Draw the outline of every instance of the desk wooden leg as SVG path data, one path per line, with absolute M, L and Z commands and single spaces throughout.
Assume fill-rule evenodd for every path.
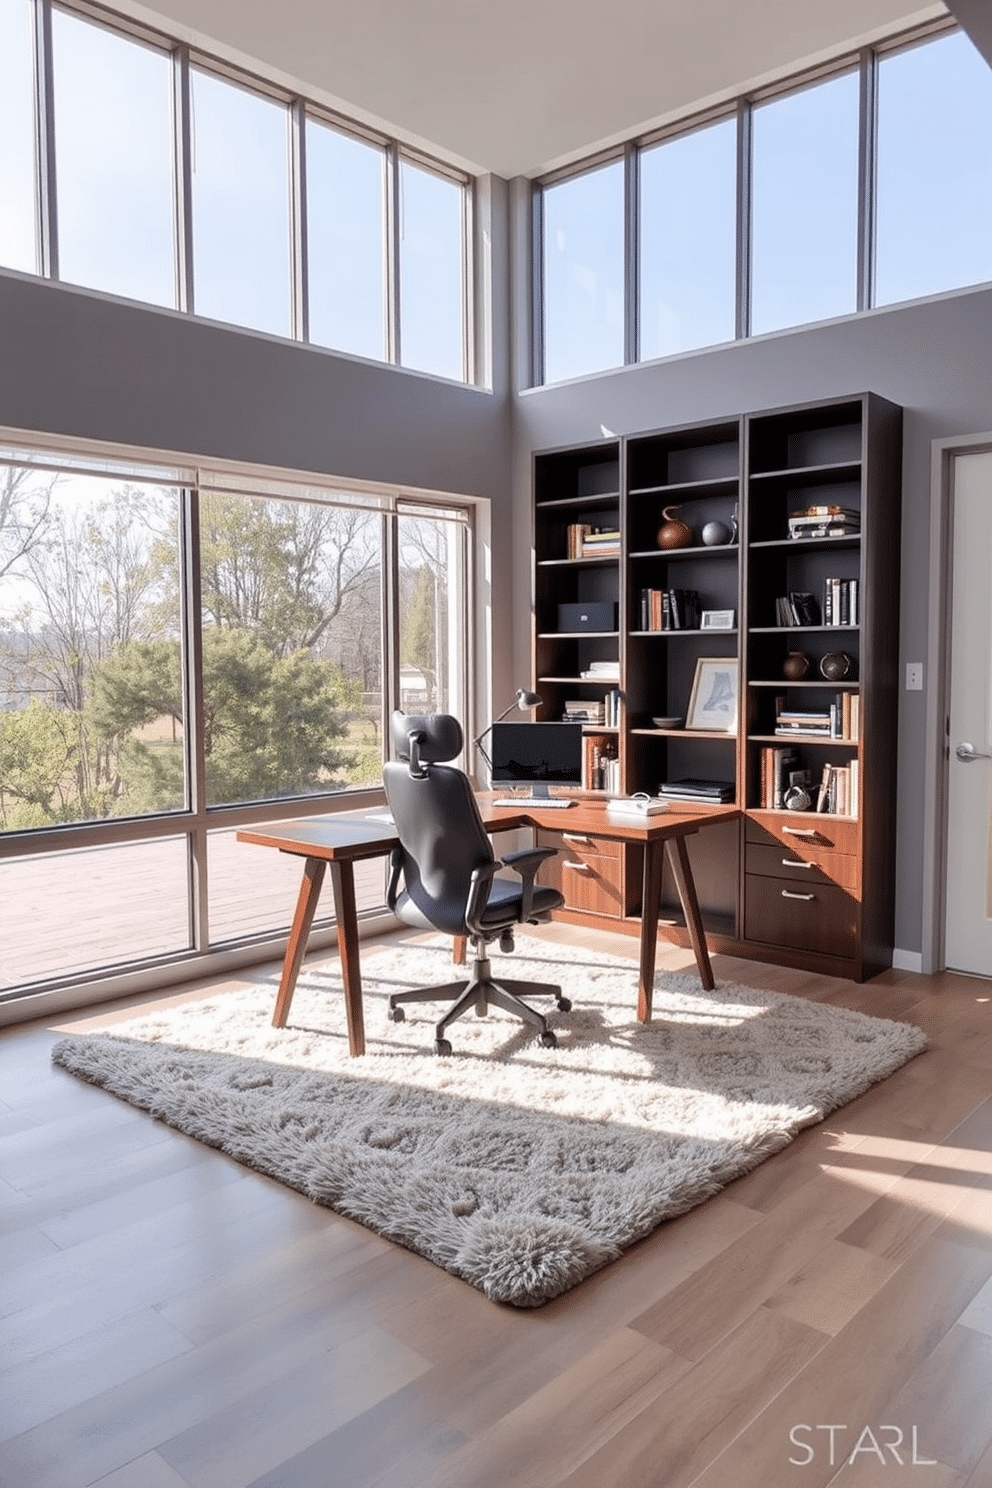
M 640 1022 L 649 1022 L 651 1017 L 663 864 L 662 842 L 658 841 L 645 844 L 642 889 L 642 913 L 637 1017 Z
M 281 979 L 272 1022 L 275 1027 L 285 1027 L 324 879 L 326 863 L 323 859 L 307 858 L 304 865 L 303 877 L 284 959 Z
M 350 1054 L 356 1056 L 365 1054 L 365 1042 L 358 933 L 353 864 L 348 859 L 330 863 L 335 906 L 338 947 L 344 991 Z
M 702 985 L 707 990 L 712 990 L 715 985 L 684 835 L 667 840 L 669 859 L 684 914 Z
M 466 961 L 466 949 L 467 937 L 463 935 L 453 937 L 453 945 L 452 960 L 454 965 L 464 965 Z

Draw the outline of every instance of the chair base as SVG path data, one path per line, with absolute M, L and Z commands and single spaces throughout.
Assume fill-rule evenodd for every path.
M 557 1041 L 544 1016 L 523 1000 L 523 996 L 546 996 L 554 999 L 559 1010 L 567 1013 L 572 1005 L 556 985 L 502 979 L 496 982 L 491 973 L 491 962 L 487 956 L 475 955 L 472 980 L 414 989 L 390 995 L 388 1001 L 389 1015 L 395 1022 L 403 1019 L 402 1004 L 451 1001 L 452 1005 L 435 1026 L 435 1053 L 451 1053 L 451 1045 L 444 1035 L 448 1026 L 474 1008 L 478 1016 L 485 1016 L 491 1005 L 509 1013 L 538 1030 L 541 1044 L 553 1048 Z

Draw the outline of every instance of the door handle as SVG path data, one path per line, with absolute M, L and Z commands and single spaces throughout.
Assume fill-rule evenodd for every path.
M 992 759 L 992 754 L 977 751 L 973 745 L 967 741 L 963 741 L 956 746 L 955 753 L 957 758 L 963 762 L 968 762 L 980 759 Z

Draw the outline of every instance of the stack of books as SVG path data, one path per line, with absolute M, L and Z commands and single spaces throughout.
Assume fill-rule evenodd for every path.
M 659 787 L 659 795 L 668 800 L 679 800 L 711 804 L 730 803 L 734 801 L 735 788 L 733 782 L 689 777 L 662 783 Z
M 593 661 L 579 674 L 583 680 L 602 681 L 620 681 L 620 660 L 604 660 L 602 661 Z
M 781 709 L 777 712 L 774 733 L 778 735 L 788 736 L 790 735 L 838 737 L 835 704 L 828 710 L 797 710 Z
M 617 526 L 604 527 L 581 523 L 575 523 L 568 526 L 566 530 L 566 556 L 571 559 L 600 556 L 618 556 L 620 552 L 620 532 Z
M 813 505 L 792 513 L 789 518 L 789 538 L 794 539 L 807 539 L 855 535 L 860 532 L 860 511 L 835 505 Z
M 562 722 L 577 722 L 605 726 L 607 722 L 605 711 L 605 702 L 601 701 L 579 700 L 565 700 L 562 718 Z
M 776 699 L 775 734 L 785 736 L 793 735 L 822 736 L 854 742 L 859 738 L 860 718 L 860 694 L 847 691 L 837 694 L 827 709 L 787 709 L 783 698 Z

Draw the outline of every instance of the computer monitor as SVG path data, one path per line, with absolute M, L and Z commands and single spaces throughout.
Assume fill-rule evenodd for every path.
M 490 748 L 492 763 L 491 777 L 493 785 L 528 786 L 534 797 L 547 797 L 551 786 L 582 786 L 583 730 L 580 723 L 548 722 L 496 722 L 492 729 Z

